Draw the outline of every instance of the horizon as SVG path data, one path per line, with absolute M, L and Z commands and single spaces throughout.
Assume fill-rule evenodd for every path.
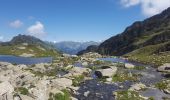
M 41 39 L 45 41 L 56 42 L 70 41 L 77 42 L 81 42 L 94 41 L 96 42 L 103 41 L 117 34 L 119 34 L 125 30 L 125 28 L 129 26 L 136 21 L 141 21 L 152 16 L 161 12 L 169 7 L 170 7 L 169 0 L 158 0 L 152 1 L 142 0 L 144 1 L 139 0 L 133 1 L 135 0 L 120 0 L 116 1 L 110 0 L 72 0 L 74 1 L 66 0 L 55 0 L 49 1 L 45 0 L 43 1 L 39 0 L 33 1 L 34 0 L 25 1 L 21 0 L 15 1 L 6 0 L 4 1 L 0 1 L 0 10 L 1 14 L 0 19 L 0 24 L 1 28 L 0 33 L 0 41 L 9 41 L 13 36 L 17 36 L 19 34 L 31 35 Z

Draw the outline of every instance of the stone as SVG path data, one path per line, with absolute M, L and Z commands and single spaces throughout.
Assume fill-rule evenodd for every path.
M 125 63 L 125 68 L 132 69 L 136 66 L 134 65 L 129 63 Z
M 102 73 L 102 77 L 103 76 L 111 77 L 116 74 L 117 70 L 117 67 L 113 66 L 110 66 L 110 68 L 102 69 L 96 70 L 99 71 Z M 95 71 L 95 73 L 96 73 L 96 72 Z M 98 71 L 98 73 L 99 73 L 99 72 Z
M 21 100 L 36 100 L 34 99 L 33 98 L 26 95 L 24 95 L 20 94 L 20 96 Z
M 88 66 L 88 62 L 83 62 L 82 65 L 84 66 Z
M 133 84 L 130 88 L 129 90 L 134 91 L 138 91 L 142 89 L 145 89 L 146 87 L 144 84 L 140 83 L 135 83 L 137 84 Z
M 102 74 L 100 71 L 95 71 L 94 73 L 98 78 L 102 78 L 103 75 Z
M 71 69 L 70 70 L 68 74 L 72 76 L 81 75 L 84 73 L 90 73 L 91 71 L 91 69 L 87 68 L 78 67 L 74 67 Z M 66 75 L 67 77 L 67 74 Z
M 164 65 L 160 66 L 159 66 L 157 70 L 161 72 L 170 72 L 170 63 L 165 63 Z
M 72 85 L 72 80 L 71 79 L 63 78 L 59 78 L 54 80 L 54 84 L 55 84 L 62 87 L 66 88 L 67 87 L 71 87 Z
M 111 82 L 112 80 L 112 78 L 106 78 L 107 83 L 108 82 Z
M 84 91 L 84 96 L 87 97 L 89 95 L 90 91 L 86 91 L 85 93 Z

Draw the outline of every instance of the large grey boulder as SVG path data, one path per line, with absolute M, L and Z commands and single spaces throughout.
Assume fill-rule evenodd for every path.
M 106 67 L 105 69 L 99 69 L 95 71 L 95 75 L 98 76 L 100 78 L 101 76 L 107 76 L 107 77 L 111 77 L 116 74 L 117 71 L 117 67 L 113 66 Z M 102 74 L 102 75 L 101 75 Z M 99 75 L 99 76 L 98 75 Z

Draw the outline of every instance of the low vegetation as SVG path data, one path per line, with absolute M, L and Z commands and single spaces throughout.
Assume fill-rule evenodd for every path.
M 118 72 L 112 77 L 112 81 L 115 82 L 123 82 L 128 80 L 131 81 L 137 81 L 138 79 L 138 75 L 136 74 L 129 73 L 125 71 L 123 72 Z
M 84 81 L 84 75 L 81 75 L 77 76 L 73 76 L 73 86 L 79 86 L 80 84 L 80 83 Z
M 129 60 L 137 61 L 138 62 L 142 62 L 148 64 L 153 64 L 158 66 L 163 64 L 166 63 L 170 63 L 170 52 L 162 52 L 156 53 L 156 51 L 157 51 L 162 47 L 168 43 L 161 43 L 163 44 L 151 45 L 147 46 L 136 50 L 125 55 L 124 56 L 129 58 Z
M 138 93 L 134 91 L 130 91 L 126 90 L 124 91 L 117 91 L 116 94 L 116 100 L 144 100 L 144 98 L 140 97 L 139 93 Z
M 19 87 L 15 88 L 15 91 L 21 93 L 19 94 L 28 95 L 29 93 L 29 92 L 27 88 L 22 87 Z
M 47 100 L 72 100 L 70 99 L 71 95 L 68 90 L 64 89 L 60 91 L 62 91 L 62 93 L 55 93 L 57 94 L 50 93 L 49 95 L 49 99 Z
M 167 84 L 168 86 L 168 82 L 166 81 L 162 81 L 157 83 L 156 82 L 155 87 L 161 90 L 167 89 L 168 88 Z
M 55 55 L 59 55 L 60 54 L 56 51 L 51 49 L 42 49 L 39 47 L 35 45 L 22 46 L 24 45 L 20 44 L 17 44 L 19 45 L 12 45 L 4 46 L 0 46 L 1 50 L 0 48 L 0 54 L 3 55 L 12 55 L 19 56 L 25 53 L 26 54 L 32 54 L 34 58 L 35 57 L 50 57 Z M 26 47 L 23 49 L 19 49 L 19 47 Z
M 142 66 L 135 66 L 134 69 L 137 70 L 143 70 L 147 68 L 143 66 Z

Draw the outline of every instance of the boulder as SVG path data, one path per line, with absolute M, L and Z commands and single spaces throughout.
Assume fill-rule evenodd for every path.
M 95 70 L 95 75 L 99 77 L 104 76 L 111 77 L 116 74 L 117 71 L 117 67 L 113 66 L 110 66 L 110 69 L 109 67 L 105 69 L 100 69 L 96 71 Z M 100 72 L 102 73 L 99 73 Z M 102 75 L 101 76 L 101 74 L 102 74 Z
M 125 63 L 125 68 L 132 69 L 136 66 L 134 65 L 129 63 Z
M 88 62 L 83 62 L 82 65 L 84 66 L 88 66 Z
M 159 66 L 157 70 L 161 72 L 168 72 L 169 74 L 170 70 L 170 63 L 167 63 L 161 66 Z

